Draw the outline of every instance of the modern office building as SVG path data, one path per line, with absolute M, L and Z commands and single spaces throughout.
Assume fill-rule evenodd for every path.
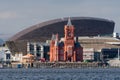
M 87 53 L 89 55 L 90 54 L 90 55 L 94 55 L 94 57 L 92 56 L 91 58 L 91 60 L 99 61 L 100 60 L 104 60 L 116 58 L 118 53 L 118 49 L 120 48 L 120 39 L 115 37 L 107 36 L 98 36 L 94 37 L 79 37 L 79 39 L 78 39 L 80 43 L 83 48 L 83 58 L 86 59 L 85 56 Z M 86 49 L 91 49 L 88 51 L 86 51 Z M 94 58 L 93 60 L 92 57 Z M 90 56 L 89 57 L 90 60 Z M 94 54 L 93 53 L 94 51 Z
M 50 46 L 48 43 L 32 42 L 27 42 L 27 54 L 31 54 L 35 56 L 36 58 L 36 60 L 46 59 L 44 60 L 48 61 L 49 59 L 49 54 L 50 48 L 49 50 Z
M 120 49 L 118 48 L 103 48 L 101 51 L 102 54 L 101 55 L 103 59 L 101 60 L 106 60 L 107 61 L 115 58 L 119 58 L 120 54 L 119 56 L 119 51 Z

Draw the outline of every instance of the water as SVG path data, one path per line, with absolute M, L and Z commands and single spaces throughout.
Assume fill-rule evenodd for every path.
M 0 69 L 0 80 L 120 80 L 120 68 L 96 68 L 94 69 L 90 68 L 87 68 L 83 69 Z

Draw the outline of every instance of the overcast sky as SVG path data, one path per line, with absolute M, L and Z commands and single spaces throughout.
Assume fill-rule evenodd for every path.
M 14 34 L 33 25 L 49 20 L 59 18 L 72 16 L 71 17 L 91 17 L 103 18 L 107 19 L 112 20 L 115 22 L 115 32 L 119 32 L 120 34 L 120 0 L 0 0 L 0 37 L 3 36 Z

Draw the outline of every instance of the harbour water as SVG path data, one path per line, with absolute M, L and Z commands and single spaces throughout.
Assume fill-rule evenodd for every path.
M 91 68 L 86 68 L 72 69 L 73 68 L 69 69 L 71 68 L 65 69 L 55 69 L 57 68 L 53 69 L 54 68 L 50 69 L 38 69 L 40 68 L 36 69 L 32 69 L 28 68 L 29 69 L 25 69 L 19 68 L 21 69 L 0 69 L 0 80 L 120 80 L 120 68 L 93 68 L 95 69 Z

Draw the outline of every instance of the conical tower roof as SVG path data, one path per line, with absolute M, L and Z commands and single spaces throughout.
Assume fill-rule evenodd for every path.
M 72 25 L 70 17 L 69 16 L 67 26 L 72 26 Z

